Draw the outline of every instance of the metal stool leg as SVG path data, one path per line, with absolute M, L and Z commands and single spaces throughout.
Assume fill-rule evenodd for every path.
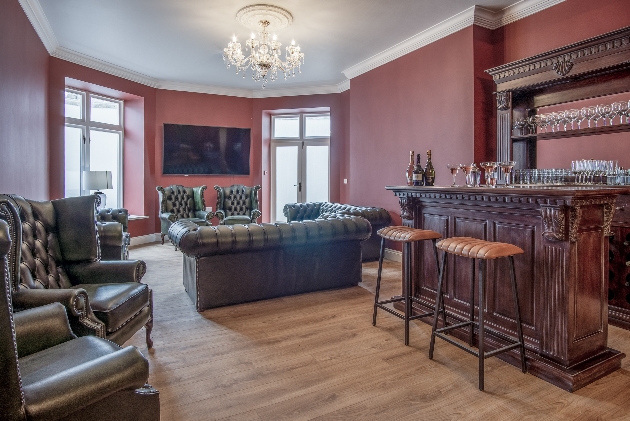
M 436 264 L 436 269 L 438 273 L 438 279 L 439 279 L 441 272 L 440 266 L 435 239 L 432 240 L 432 241 L 434 253 Z M 442 298 L 442 304 L 441 308 L 443 320 L 443 326 L 445 327 L 447 322 L 446 321 L 446 316 L 444 300 Z
M 378 308 L 377 304 L 379 300 L 380 289 L 382 270 L 382 266 L 384 254 L 384 249 L 385 239 L 381 237 L 381 242 L 379 260 L 377 279 L 375 294 L 375 301 L 373 315 L 373 326 L 377 325 L 376 324 L 377 308 Z
M 441 267 L 438 273 L 438 286 L 436 298 L 436 302 L 430 344 L 429 355 L 429 359 L 433 359 L 433 355 L 435 342 L 435 332 L 437 328 L 437 323 L 440 309 L 444 309 L 443 297 L 442 294 L 443 280 L 446 267 L 446 257 L 447 253 L 443 252 Z
M 485 259 L 479 262 L 479 309 L 478 307 L 479 315 L 479 388 L 480 392 L 484 390 L 484 362 L 485 358 L 484 345 L 484 332 L 485 328 L 484 323 L 484 304 L 486 265 Z
M 513 256 L 509 256 L 510 270 L 510 275 L 515 305 L 516 317 L 518 339 L 520 343 L 521 370 L 525 374 L 527 370 L 525 360 L 525 352 L 524 341 L 521 322 L 519 301 L 517 288 L 515 276 L 514 261 Z

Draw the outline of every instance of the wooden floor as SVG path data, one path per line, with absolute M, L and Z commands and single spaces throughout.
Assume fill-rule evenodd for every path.
M 198 314 L 183 288 L 181 254 L 168 245 L 151 245 L 132 249 L 131 257 L 145 260 L 149 269 L 143 280 L 153 288 L 155 306 L 154 349 L 147 353 L 142 330 L 127 343 L 137 346 L 149 359 L 151 370 L 150 383 L 160 391 L 162 420 L 418 420 L 630 420 L 630 358 L 625 359 L 620 370 L 572 394 L 564 391 L 495 358 L 486 361 L 486 392 L 477 390 L 477 361 L 474 357 L 444 342 L 437 342 L 434 361 L 427 359 L 430 325 L 412 321 L 409 346 L 403 346 L 403 321 L 381 311 L 375 328 L 371 322 L 377 263 L 364 264 L 363 283 L 358 287 L 314 293 L 215 309 Z M 400 293 L 400 263 L 386 263 L 384 274 L 383 297 Z M 630 332 L 610 326 L 609 345 L 630 354 Z

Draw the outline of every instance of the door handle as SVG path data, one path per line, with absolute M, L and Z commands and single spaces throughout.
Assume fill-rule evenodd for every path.
M 299 184 L 298 192 L 301 192 L 302 190 L 302 184 L 301 182 L 297 183 Z

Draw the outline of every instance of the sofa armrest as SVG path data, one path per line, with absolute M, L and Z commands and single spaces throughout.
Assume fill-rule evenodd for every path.
M 195 213 L 195 217 L 206 221 L 209 223 L 214 216 L 214 213 L 210 211 L 207 211 L 204 210 L 200 211 L 196 211 Z
M 68 275 L 71 281 L 74 285 L 83 284 L 123 283 L 128 282 L 140 282 L 146 271 L 146 263 L 141 260 L 126 260 L 122 261 L 100 261 L 68 265 L 65 267 Z
M 37 420 L 57 419 L 65 417 L 81 407 L 89 406 L 118 391 L 137 389 L 143 387 L 148 377 L 148 362 L 135 347 L 127 347 L 68 369 L 54 375 L 24 386 L 25 407 L 30 419 Z
M 32 354 L 76 338 L 70 327 L 64 306 L 58 303 L 54 303 L 17 312 L 14 315 L 16 339 L 19 358 Z

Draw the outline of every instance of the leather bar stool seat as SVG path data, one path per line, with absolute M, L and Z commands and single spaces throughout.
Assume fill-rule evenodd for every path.
M 440 241 L 436 244 L 436 248 L 443 251 L 441 266 L 439 272 L 439 278 L 429 354 L 429 358 L 433 359 L 434 346 L 436 336 L 478 357 L 479 363 L 479 389 L 484 391 L 484 359 L 518 348 L 520 353 L 522 373 L 526 373 L 525 352 L 517 290 L 514 267 L 514 255 L 525 253 L 522 249 L 509 243 L 493 242 L 467 237 L 452 237 Z M 504 258 L 509 258 L 510 278 L 512 287 L 518 338 L 512 337 L 487 327 L 484 322 L 485 283 L 486 277 L 486 260 Z M 446 268 L 447 253 L 472 259 L 472 268 L 470 286 L 470 309 L 469 320 L 447 326 L 445 319 L 445 310 L 443 301 L 443 279 Z M 492 351 L 486 352 L 484 348 L 484 337 L 486 333 L 503 340 L 508 344 Z M 474 321 L 474 289 L 475 261 L 479 261 L 479 276 L 478 321 Z M 468 346 L 447 335 L 448 331 L 461 328 L 468 326 Z M 473 332 L 476 325 L 478 329 L 478 351 L 473 350 Z M 438 316 L 442 311 L 444 323 L 442 328 L 437 328 Z
M 425 317 L 431 316 L 435 313 L 432 311 L 412 316 L 412 301 L 420 304 L 420 300 L 412 295 L 411 284 L 411 244 L 415 242 L 430 240 L 433 242 L 433 248 L 436 261 L 436 267 L 439 267 L 438 262 L 437 250 L 435 246 L 437 239 L 441 238 L 440 234 L 434 231 L 419 229 L 403 226 L 390 226 L 379 229 L 377 233 L 381 238 L 378 272 L 373 315 L 373 325 L 376 326 L 376 321 L 377 311 L 379 308 L 386 311 L 391 314 L 404 320 L 405 324 L 405 336 L 404 341 L 405 345 L 409 345 L 409 321 Z M 406 259 L 404 271 L 404 290 L 402 297 L 397 297 L 387 300 L 380 301 L 379 299 L 385 240 L 393 241 L 403 243 L 406 255 Z M 396 302 L 405 302 L 405 310 L 403 314 L 387 305 Z

